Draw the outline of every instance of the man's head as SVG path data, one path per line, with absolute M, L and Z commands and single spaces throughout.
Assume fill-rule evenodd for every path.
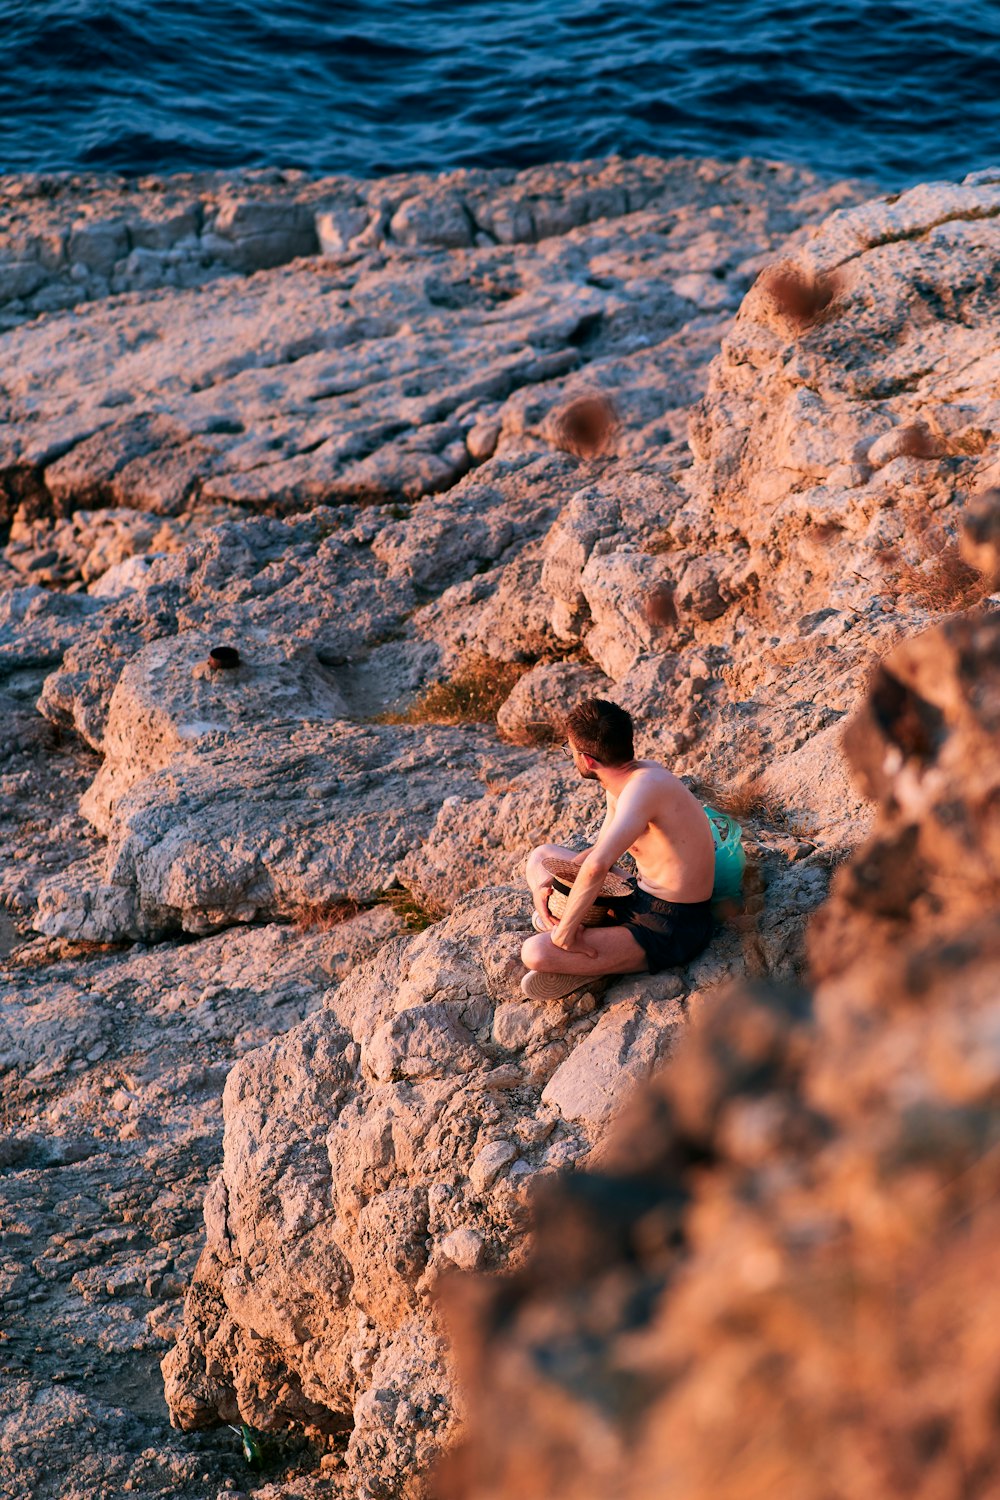
M 565 729 L 577 768 L 585 779 L 598 779 L 600 767 L 612 769 L 629 764 L 634 758 L 633 725 L 631 717 L 625 709 L 607 700 L 594 698 L 583 700 L 566 716 Z

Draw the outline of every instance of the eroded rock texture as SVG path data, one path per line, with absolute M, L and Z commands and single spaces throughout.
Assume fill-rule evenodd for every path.
M 226 1430 L 190 1441 L 168 1434 L 157 1363 L 178 1330 L 181 1302 L 203 1241 L 202 1204 L 219 1156 L 219 1097 L 233 1060 L 256 1049 L 315 1009 L 355 962 L 400 930 L 391 912 L 379 909 L 325 932 L 279 927 L 231 930 L 198 943 L 118 950 L 34 941 L 16 946 L 0 968 L 0 1068 L 4 1075 L 0 1168 L 3 1238 L 0 1265 L 5 1330 L 0 1347 L 0 1477 L 6 1495 L 92 1497 L 134 1490 L 153 1495 L 203 1495 L 244 1477 L 238 1446 Z
M 492 223 L 508 190 L 534 206 L 520 228 L 442 240 L 432 225 L 455 184 L 410 184 L 399 203 L 427 202 L 334 261 L 309 257 L 253 275 L 108 300 L 88 315 L 53 313 L 12 330 L 3 485 L 11 518 L 8 607 L 15 630 L 10 672 L 51 666 L 40 693 L 43 714 L 102 753 L 105 763 L 82 809 L 108 843 L 67 870 L 25 886 L 20 900 L 44 933 L 96 942 L 210 930 L 228 921 L 269 919 L 320 899 L 363 898 L 397 883 L 439 908 L 476 881 L 508 877 L 532 834 L 566 837 L 581 824 L 581 801 L 561 771 L 561 810 L 552 803 L 553 768 L 482 737 L 352 727 L 381 713 L 404 713 L 420 690 L 472 661 L 552 665 L 576 655 L 593 683 L 610 680 L 671 753 L 691 743 L 728 653 L 706 662 L 647 608 L 651 592 L 665 587 L 692 618 L 716 619 L 756 585 L 747 547 L 735 546 L 722 583 L 701 559 L 667 564 L 663 529 L 682 501 L 686 416 L 733 311 L 762 262 L 810 217 L 854 195 L 788 169 L 647 163 L 610 165 L 566 177 L 563 217 L 543 211 L 552 173 L 483 179 L 498 190 Z M 581 389 L 613 395 L 615 421 L 591 458 L 569 418 Z M 542 738 L 529 684 L 501 724 L 514 742 Z M 202 663 L 213 640 L 239 644 L 244 665 L 225 679 L 205 678 Z M 799 739 L 843 711 L 825 706 L 795 720 Z M 69 186 L 52 200 L 27 199 L 44 218 L 76 203 Z
M 450 1268 L 504 1270 L 523 1255 L 528 1187 L 539 1176 L 569 1167 L 601 1139 L 607 1121 L 674 1044 L 687 1015 L 747 961 L 739 933 L 731 931 L 685 973 L 627 978 L 569 1002 L 529 1003 L 519 995 L 519 949 L 528 928 L 530 902 L 522 888 L 478 890 L 460 899 L 451 915 L 420 936 L 387 946 L 339 987 L 326 1009 L 234 1069 L 224 1094 L 225 1164 L 206 1201 L 207 1242 L 186 1306 L 184 1333 L 164 1364 L 167 1395 L 175 1421 L 190 1429 L 239 1413 L 264 1431 L 295 1422 L 324 1435 L 349 1434 L 345 1456 L 354 1493 L 371 1496 L 423 1494 L 429 1462 L 454 1429 L 456 1394 L 434 1300 L 441 1274 Z M 825 881 L 822 868 L 792 866 L 754 940 L 776 972 L 795 973 L 794 939 Z
M 839 875 L 814 927 L 814 992 L 739 987 L 711 1010 L 581 1174 L 562 1180 L 541 1198 L 535 1247 L 516 1278 L 466 1290 L 452 1299 L 471 1416 L 444 1490 L 465 1500 L 512 1496 L 747 1497 L 778 1491 L 803 1496 L 992 1496 L 998 1459 L 995 1401 L 1000 1370 L 991 1325 L 996 1294 L 991 1268 L 998 1225 L 997 1141 L 1000 842 L 996 745 L 1000 719 L 1000 618 L 995 613 L 958 618 L 905 642 L 887 658 L 847 736 L 853 769 L 880 803 L 874 833 Z
M 806 924 L 891 780 L 899 821 L 879 823 L 813 939 L 818 964 L 854 972 L 861 952 L 898 953 L 914 901 L 943 954 L 959 879 L 968 909 L 985 904 L 993 869 L 948 793 L 973 723 L 960 703 L 993 649 L 951 632 L 934 668 L 908 639 L 950 611 L 989 606 L 995 571 L 997 174 L 885 198 L 772 163 L 611 162 L 357 184 L 274 173 L 143 181 L 4 181 L 12 232 L 1 259 L 0 646 L 0 937 L 5 1129 L 11 1144 L 0 1200 L 12 1237 L 1 1270 L 16 1322 L 4 1353 L 0 1472 L 14 1494 L 91 1496 L 103 1485 L 201 1500 L 227 1479 L 272 1494 L 418 1495 L 461 1410 L 434 1296 L 443 1269 L 517 1267 L 526 1253 L 528 1185 L 591 1152 L 630 1093 L 734 975 L 802 982 Z M 755 871 L 750 908 L 694 967 L 665 981 L 623 981 L 569 1009 L 525 1006 L 514 997 L 526 906 L 516 885 L 527 849 L 544 838 L 585 841 L 601 809 L 552 744 L 564 706 L 599 690 L 635 712 L 641 746 L 728 799 L 745 822 Z M 272 1435 L 267 1471 L 251 1479 L 219 1418 L 247 1418 Z M 864 711 L 861 781 L 846 776 L 840 734 L 878 666 L 874 706 Z M 179 1432 L 167 1432 L 155 1366 L 180 1331 L 167 1379 Z M 182 1319 L 178 1304 L 201 1240 L 197 1212 L 206 1192 L 208 1237 Z M 209 668 L 215 645 L 239 649 L 238 669 Z

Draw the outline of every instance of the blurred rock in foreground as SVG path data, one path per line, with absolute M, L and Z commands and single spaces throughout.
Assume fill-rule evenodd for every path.
M 675 1054 L 578 1174 L 550 1183 L 538 1197 L 536 1238 L 524 1269 L 509 1279 L 455 1287 L 450 1302 L 470 1411 L 461 1448 L 447 1467 L 446 1493 L 464 1500 L 606 1500 L 756 1500 L 775 1493 L 810 1500 L 848 1494 L 861 1500 L 983 1500 L 997 1493 L 1000 1296 L 993 1268 L 1000 1225 L 1000 759 L 1000 617 L 973 613 L 909 640 L 887 657 L 847 735 L 853 769 L 880 804 L 875 832 L 835 880 L 832 897 L 813 926 L 816 990 L 738 985 L 688 1032 Z

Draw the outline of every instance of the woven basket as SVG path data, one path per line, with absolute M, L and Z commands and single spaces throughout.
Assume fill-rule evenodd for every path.
M 610 925 L 615 923 L 626 910 L 634 894 L 632 885 L 617 874 L 609 872 L 591 906 L 582 916 L 580 925 L 587 926 Z M 553 888 L 548 901 L 548 908 L 552 916 L 559 919 L 565 910 L 569 893 L 579 873 L 579 868 L 571 862 L 550 856 L 543 861 L 545 869 L 553 877 Z

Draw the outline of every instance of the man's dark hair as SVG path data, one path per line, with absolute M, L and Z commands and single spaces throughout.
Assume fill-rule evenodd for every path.
M 565 731 L 578 749 L 600 763 L 612 767 L 626 764 L 634 758 L 633 721 L 628 712 L 611 701 L 596 698 L 583 700 L 572 709 L 565 719 Z

